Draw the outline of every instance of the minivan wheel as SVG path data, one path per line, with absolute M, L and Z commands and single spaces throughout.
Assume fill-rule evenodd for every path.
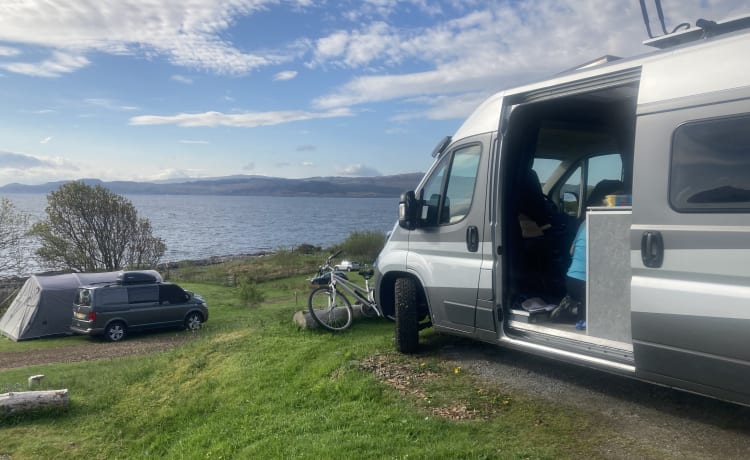
M 414 280 L 410 278 L 397 278 L 395 285 L 395 312 L 396 316 L 395 335 L 395 345 L 398 352 L 405 353 L 413 353 L 417 351 L 418 345 L 418 336 L 417 301 L 416 288 Z
M 196 331 L 200 329 L 202 325 L 203 319 L 201 313 L 193 312 L 186 317 L 185 322 L 185 329 L 192 331 Z
M 116 321 L 109 324 L 105 330 L 105 337 L 108 341 L 115 342 L 119 341 L 125 338 L 126 334 L 126 327 L 124 323 Z

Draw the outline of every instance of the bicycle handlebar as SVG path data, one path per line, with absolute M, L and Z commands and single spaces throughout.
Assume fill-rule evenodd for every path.
M 338 250 L 338 251 L 328 257 L 326 261 L 327 264 L 330 264 L 331 260 L 339 256 L 343 251 L 344 250 Z

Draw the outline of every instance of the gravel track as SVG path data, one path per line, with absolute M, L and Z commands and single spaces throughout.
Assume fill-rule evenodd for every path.
M 467 340 L 441 337 L 428 345 L 424 353 L 433 353 L 456 363 L 492 385 L 518 392 L 530 397 L 546 399 L 551 403 L 575 408 L 589 414 L 597 424 L 605 427 L 615 434 L 601 449 L 602 458 L 623 459 L 642 458 L 667 459 L 750 459 L 750 408 L 728 403 L 603 372 Z

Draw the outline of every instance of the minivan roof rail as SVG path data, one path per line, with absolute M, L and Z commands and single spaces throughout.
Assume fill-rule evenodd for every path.
M 697 19 L 695 28 L 688 28 L 685 30 L 676 30 L 684 26 L 691 27 L 686 23 L 681 24 L 671 32 L 642 42 L 645 45 L 663 49 L 715 36 L 750 28 L 750 15 L 743 15 L 718 21 L 714 21 L 703 19 Z M 644 9 L 644 17 L 650 37 L 651 36 L 650 29 L 647 22 L 648 16 Z

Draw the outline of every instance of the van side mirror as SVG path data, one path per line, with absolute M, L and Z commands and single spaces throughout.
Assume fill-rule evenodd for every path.
M 410 190 L 401 194 L 399 204 L 399 215 L 398 222 L 400 227 L 409 230 L 414 230 L 418 225 L 418 217 L 419 208 L 414 190 Z

